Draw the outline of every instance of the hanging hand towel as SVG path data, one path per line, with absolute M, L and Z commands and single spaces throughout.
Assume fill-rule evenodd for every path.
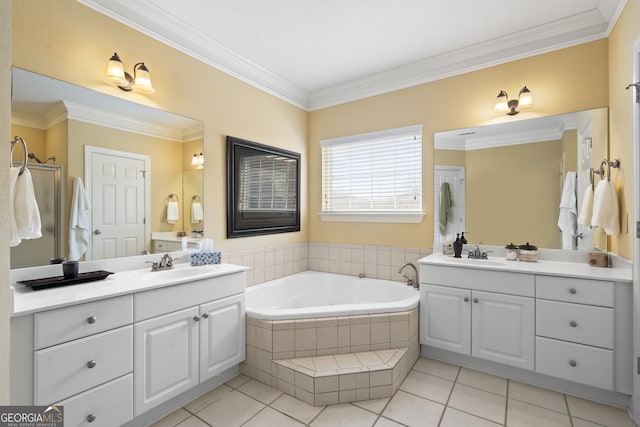
M 451 200 L 451 195 L 449 183 L 445 182 L 441 184 L 440 199 L 439 222 L 441 236 L 445 234 L 448 220 L 450 213 L 452 203 Z
M 31 175 L 28 169 L 24 169 L 22 175 L 20 175 L 20 168 L 12 168 L 10 170 L 10 210 L 12 218 L 10 228 L 10 246 L 16 246 L 24 239 L 36 239 L 41 237 L 41 221 L 32 181 Z
M 176 224 L 179 218 L 179 210 L 178 203 L 173 201 L 169 201 L 167 204 L 167 223 L 172 224 Z
M 591 224 L 594 227 L 601 227 L 606 234 L 611 235 L 619 234 L 620 230 L 619 221 L 619 212 L 617 194 L 613 183 L 609 180 L 601 180 L 596 188 L 594 195 L 593 214 Z
M 576 189 L 576 172 L 570 170 L 566 176 L 560 203 L 560 211 L 558 221 L 558 226 L 562 232 L 563 249 L 576 249 L 576 244 L 577 216 L 576 197 L 575 193 Z
M 90 214 L 91 207 L 81 178 L 77 177 L 73 179 L 73 192 L 70 215 L 69 232 L 69 260 L 76 261 L 85 253 L 89 244 L 89 240 L 91 236 L 90 229 Z
M 583 201 L 578 218 L 578 223 L 587 226 L 591 226 L 591 220 L 593 211 L 594 195 L 593 185 L 588 185 L 586 189 L 584 194 Z
M 195 224 L 203 220 L 203 211 L 202 206 L 200 202 L 193 202 L 191 208 L 191 222 Z

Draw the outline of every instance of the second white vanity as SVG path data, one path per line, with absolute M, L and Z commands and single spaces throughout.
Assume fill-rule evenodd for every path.
M 420 260 L 420 341 L 423 355 L 482 370 L 538 385 L 610 403 L 626 406 L 632 391 L 632 281 L 630 268 L 596 268 L 585 263 L 544 260 L 532 263 L 494 258 L 486 260 L 461 259 L 435 254 Z

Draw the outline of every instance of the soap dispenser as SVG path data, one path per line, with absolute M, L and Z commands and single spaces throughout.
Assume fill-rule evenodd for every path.
M 454 250 L 454 258 L 461 258 L 461 256 L 463 245 L 462 241 L 460 240 L 459 233 L 456 234 L 456 239 L 453 244 Z
M 466 239 L 464 233 L 465 233 L 464 231 L 461 233 L 460 240 L 462 243 L 462 244 L 466 244 L 468 243 Z

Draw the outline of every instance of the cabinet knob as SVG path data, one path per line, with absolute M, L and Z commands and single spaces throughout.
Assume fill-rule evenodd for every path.
M 200 320 L 200 317 L 196 315 L 196 316 L 193 317 L 193 320 L 197 322 L 198 321 Z
M 578 291 L 574 288 L 570 288 L 570 291 L 569 289 L 570 294 L 576 294 L 577 292 Z
M 464 297 L 463 301 L 464 299 L 464 302 L 469 302 L 469 297 Z
M 478 298 L 474 298 L 473 301 L 474 303 L 478 303 L 479 302 Z
M 570 321 L 569 323 L 571 327 L 577 327 L 577 322 L 573 321 Z
M 571 367 L 575 367 L 577 366 L 577 362 L 575 360 L 571 360 L 570 359 L 569 364 Z
M 204 319 L 208 319 L 209 318 L 209 314 L 207 313 L 203 313 L 202 316 Z
M 89 414 L 86 419 L 89 423 L 91 423 L 95 421 L 97 417 L 96 416 L 95 414 Z
M 95 367 L 97 364 L 98 363 L 94 360 L 90 360 L 92 361 L 87 362 L 86 366 L 90 369 Z
M 94 324 L 95 323 L 97 319 L 96 316 L 92 316 L 88 317 L 86 321 L 90 324 Z

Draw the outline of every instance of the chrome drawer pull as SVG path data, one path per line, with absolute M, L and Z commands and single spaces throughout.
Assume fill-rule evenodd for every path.
M 95 414 L 92 414 L 88 415 L 86 419 L 90 423 L 94 422 L 96 419 L 97 418 Z
M 577 362 L 575 360 L 571 360 L 570 359 L 569 364 L 571 367 L 575 367 L 577 366 Z
M 197 322 L 198 320 L 199 322 L 200 318 L 199 316 L 195 316 L 194 315 L 193 320 Z
M 577 292 L 578 291 L 574 288 L 572 288 L 569 290 L 570 294 L 574 294 L 574 296 Z
M 205 319 L 209 318 L 209 314 L 208 313 L 204 313 L 203 312 L 202 317 Z
M 479 302 L 478 298 L 474 298 L 473 301 L 474 303 L 478 303 Z
M 95 323 L 97 319 L 96 316 L 91 316 L 87 318 L 87 323 L 91 324 Z
M 577 327 L 577 322 L 573 321 L 570 321 L 569 323 L 571 327 Z
M 463 301 L 465 302 L 469 302 L 469 297 L 464 297 Z
M 87 362 L 86 366 L 90 369 L 94 368 L 97 364 L 98 363 L 94 360 L 90 360 L 92 361 Z

